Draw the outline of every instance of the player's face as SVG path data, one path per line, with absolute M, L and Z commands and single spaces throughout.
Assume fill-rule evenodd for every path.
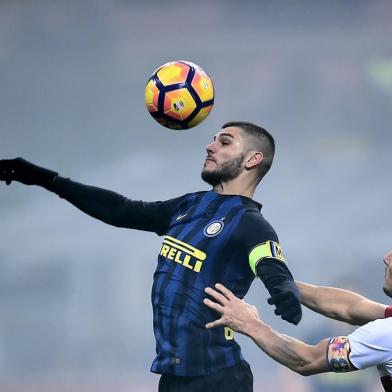
M 391 250 L 384 258 L 384 263 L 386 267 L 385 272 L 385 279 L 384 286 L 383 288 L 385 293 L 390 297 L 392 297 L 392 252 Z
M 201 175 L 203 180 L 213 186 L 236 178 L 244 169 L 245 149 L 244 140 L 241 129 L 237 127 L 227 127 L 218 132 L 214 137 L 213 141 L 206 147 L 207 155 Z

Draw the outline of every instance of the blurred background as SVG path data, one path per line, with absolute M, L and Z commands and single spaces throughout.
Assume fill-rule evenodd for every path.
M 162 200 L 209 187 L 199 178 L 207 144 L 226 120 L 252 121 L 272 131 L 278 145 L 274 165 L 254 197 L 264 205 L 263 214 L 275 227 L 295 278 L 319 285 L 335 285 L 354 289 L 378 301 L 389 302 L 382 292 L 383 274 L 382 256 L 392 247 L 390 220 L 392 185 L 391 134 L 392 85 L 392 2 L 386 0 L 212 1 L 40 0 L 0 0 L 0 158 L 23 157 L 78 181 L 111 189 L 134 199 Z M 157 391 L 158 376 L 148 372 L 155 353 L 150 300 L 150 289 L 161 239 L 154 234 L 114 228 L 96 221 L 46 190 L 15 184 L 0 189 L 0 392 L 93 391 Z M 216 91 L 215 107 L 203 124 L 187 131 L 170 131 L 156 124 L 144 107 L 144 86 L 151 73 L 164 62 L 180 59 L 196 62 L 213 77 Z M 247 338 L 237 336 L 255 376 L 255 390 L 274 392 L 288 389 L 292 392 L 329 391 L 381 392 L 376 369 L 360 373 L 303 378 L 273 362 Z M 268 295 L 261 283 L 255 280 L 246 300 L 257 305 L 263 318 L 277 330 L 314 343 L 325 337 L 348 333 L 352 328 L 305 311 L 302 323 L 296 328 L 277 318 L 266 302 Z

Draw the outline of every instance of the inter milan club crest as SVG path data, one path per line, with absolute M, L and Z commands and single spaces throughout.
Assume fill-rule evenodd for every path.
M 224 218 L 222 218 L 222 219 L 214 221 L 210 223 L 205 227 L 204 231 L 204 235 L 208 237 L 212 237 L 217 235 L 222 231 L 224 226 L 224 221 L 223 223 Z

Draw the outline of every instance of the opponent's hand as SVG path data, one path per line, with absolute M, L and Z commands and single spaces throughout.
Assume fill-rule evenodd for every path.
M 275 293 L 268 299 L 268 303 L 275 306 L 276 308 L 274 312 L 276 315 L 280 315 L 282 319 L 296 325 L 298 324 L 302 317 L 302 312 L 300 294 L 298 288 L 295 283 L 290 281 L 286 281 L 285 284 L 280 286 L 278 291 Z
M 221 284 L 217 283 L 215 286 L 215 290 L 209 287 L 205 288 L 206 293 L 218 302 L 214 302 L 207 298 L 206 297 L 203 301 L 205 305 L 219 313 L 220 313 L 221 317 L 214 321 L 206 324 L 206 328 L 214 328 L 223 325 L 229 327 L 238 332 L 248 335 L 248 332 L 254 323 L 261 322 L 258 312 L 255 306 L 249 304 L 235 296 L 231 291 Z
M 0 160 L 0 181 L 5 181 L 7 185 L 10 185 L 12 181 L 17 181 L 22 183 L 26 185 L 39 185 L 47 188 L 52 184 L 54 180 L 58 173 L 38 166 L 31 163 L 21 158 L 16 158 L 14 159 L 8 159 Z

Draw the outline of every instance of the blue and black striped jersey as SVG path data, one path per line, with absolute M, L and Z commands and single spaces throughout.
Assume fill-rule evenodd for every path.
M 151 296 L 153 308 L 157 355 L 150 370 L 157 373 L 167 373 L 182 376 L 197 376 L 211 374 L 223 368 L 229 367 L 243 360 L 239 345 L 234 341 L 233 331 L 228 328 L 205 329 L 205 324 L 216 319 L 217 314 L 204 305 L 205 287 L 221 282 L 240 298 L 245 296 L 255 276 L 257 264 L 264 259 L 271 261 L 284 261 L 276 233 L 260 212 L 261 205 L 247 197 L 235 195 L 221 195 L 211 191 L 192 193 L 168 201 L 148 202 L 132 200 L 111 191 L 78 183 L 62 177 L 57 177 L 52 186 L 54 192 L 91 216 L 114 226 L 154 232 L 164 236 L 158 259 Z
M 226 327 L 222 327 L 210 330 L 205 328 L 205 324 L 217 318 L 217 314 L 202 303 L 205 296 L 204 288 L 221 282 L 240 298 L 245 296 L 255 276 L 249 263 L 249 255 L 258 245 L 269 241 L 278 242 L 275 231 L 260 213 L 261 205 L 250 199 L 242 196 L 220 195 L 212 191 L 189 194 L 179 198 L 162 203 L 161 207 L 165 210 L 164 216 L 169 217 L 166 228 L 162 227 L 158 233 L 165 235 L 159 254 L 152 292 L 152 299 L 157 355 L 152 365 L 151 371 L 158 373 L 169 373 L 182 376 L 196 376 L 210 374 L 220 369 L 232 366 L 243 359 L 239 346 L 233 338 L 233 331 Z

